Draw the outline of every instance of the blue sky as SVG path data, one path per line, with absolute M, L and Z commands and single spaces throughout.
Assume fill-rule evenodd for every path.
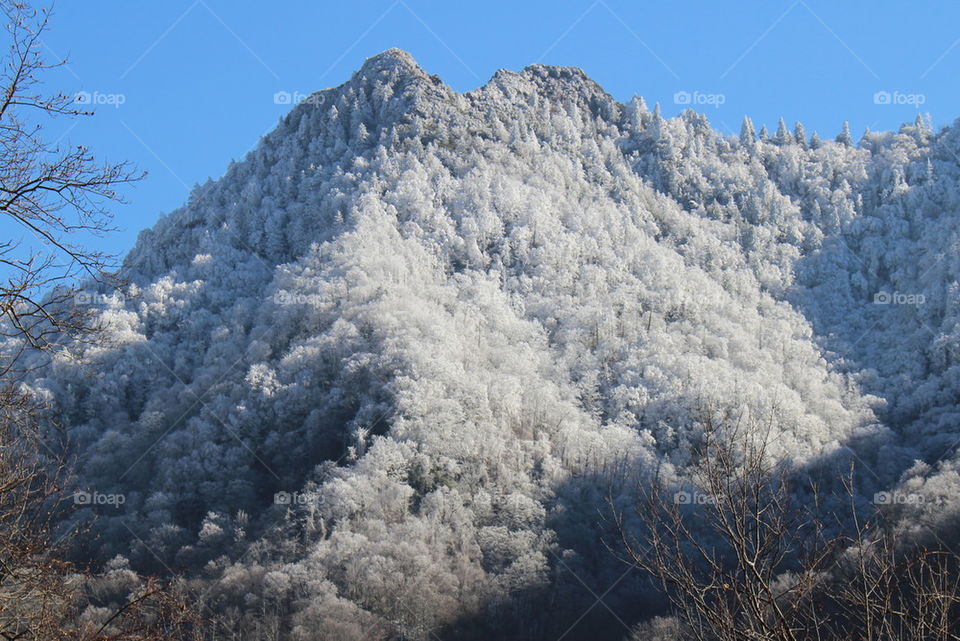
M 129 203 L 115 209 L 119 232 L 99 242 L 107 252 L 124 253 L 134 244 L 137 232 L 184 202 L 192 185 L 221 176 L 231 159 L 241 159 L 290 107 L 273 102 L 276 91 L 308 92 L 340 84 L 370 56 L 393 46 L 409 50 L 423 67 L 460 92 L 479 87 L 499 68 L 518 70 L 532 62 L 580 66 L 619 101 L 639 94 L 671 116 L 690 105 L 707 114 L 715 128 L 737 132 L 744 114 L 773 129 L 779 116 L 832 138 L 846 118 L 857 136 L 868 126 L 875 130 L 895 128 L 922 111 L 939 127 L 960 116 L 960 2 L 778 0 L 651 2 L 617 0 L 444 2 L 417 0 L 358 0 L 349 3 L 290 0 L 271 4 L 238 0 L 172 0 L 144 3 L 121 0 L 60 1 L 45 41 L 49 57 L 69 56 L 69 65 L 49 75 L 49 88 L 91 96 L 97 114 L 78 123 L 55 122 L 49 133 L 73 144 L 85 144 L 109 160 L 129 159 L 150 175 L 126 194 Z

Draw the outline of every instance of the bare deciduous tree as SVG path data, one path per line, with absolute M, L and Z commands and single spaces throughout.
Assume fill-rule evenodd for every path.
M 96 578 L 77 572 L 62 556 L 64 540 L 53 535 L 58 513 L 67 503 L 64 485 L 68 471 L 64 450 L 56 440 L 55 417 L 22 387 L 26 355 L 55 350 L 64 338 L 96 337 L 96 328 L 82 306 L 74 304 L 71 288 L 78 277 L 102 280 L 110 258 L 83 245 L 84 238 L 110 231 L 110 204 L 118 201 L 117 187 L 140 178 L 125 164 L 100 163 L 83 147 L 62 148 L 47 139 L 44 126 L 50 118 L 83 116 L 70 95 L 40 91 L 42 75 L 53 67 L 42 57 L 42 38 L 51 13 L 33 10 L 25 3 L 2 0 L 1 5 L 9 46 L 0 64 L 0 212 L 24 237 L 0 242 L 0 638 L 14 640 L 199 639 L 203 621 L 194 612 L 188 592 L 171 583 L 138 578 L 118 604 L 102 608 L 89 586 Z
M 621 514 L 616 518 L 627 558 L 651 573 L 669 597 L 684 638 L 700 641 L 788 641 L 857 639 L 863 641 L 960 640 L 960 558 L 944 545 L 926 546 L 899 531 L 894 516 L 877 507 L 865 520 L 858 516 L 851 474 L 843 483 L 843 496 L 832 496 L 830 511 L 823 507 L 823 497 L 812 477 L 769 460 L 767 453 L 768 431 L 716 425 L 708 417 L 700 459 L 685 485 L 669 485 L 658 476 L 650 486 L 642 487 L 638 513 L 643 529 L 638 537 L 628 532 Z
M 77 276 L 101 277 L 112 258 L 81 243 L 82 238 L 98 236 L 111 230 L 110 205 L 119 201 L 118 187 L 141 178 L 127 163 L 100 163 L 83 145 L 66 148 L 48 139 L 45 126 L 51 119 L 91 115 L 77 108 L 73 95 L 42 92 L 42 75 L 65 62 L 47 63 L 42 54 L 42 38 L 51 15 L 47 10 L 33 11 L 27 4 L 5 0 L 1 4 L 9 46 L 0 65 L 0 214 L 6 216 L 12 228 L 21 230 L 24 236 L 0 242 L 0 263 L 4 276 L 0 284 L 0 331 L 20 348 L 45 349 L 51 347 L 51 336 L 66 332 L 76 334 L 88 330 L 87 317 L 76 305 L 70 305 L 69 287 Z M 0 373 L 12 371 L 22 351 L 7 349 L 0 364 Z

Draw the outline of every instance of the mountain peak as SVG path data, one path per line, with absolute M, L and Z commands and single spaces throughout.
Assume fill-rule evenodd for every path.
M 594 81 L 581 68 L 573 67 L 536 64 L 527 66 L 518 72 L 501 69 L 497 71 L 488 84 L 479 89 L 477 93 L 503 94 L 508 101 L 516 101 L 518 96 L 539 96 L 545 99 L 565 103 L 572 101 L 604 110 L 615 108 L 615 101 L 603 88 Z
M 400 72 L 420 76 L 427 76 L 411 54 L 398 48 L 390 48 L 366 60 L 359 71 L 360 75 L 375 75 L 381 73 Z

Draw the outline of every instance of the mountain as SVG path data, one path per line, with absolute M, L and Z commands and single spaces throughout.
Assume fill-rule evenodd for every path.
M 97 514 L 76 554 L 102 563 L 120 554 L 144 572 L 186 572 L 202 585 L 208 606 L 228 613 L 246 638 L 330 639 L 403 638 L 624 638 L 625 626 L 663 607 L 654 587 L 607 551 L 609 504 L 629 506 L 637 482 L 655 473 L 682 479 L 712 424 L 732 421 L 767 431 L 771 456 L 799 466 L 844 466 L 852 460 L 868 471 L 864 494 L 903 484 L 941 498 L 957 494 L 958 310 L 958 127 L 934 133 L 922 118 L 893 132 L 827 142 L 781 125 L 775 136 L 757 139 L 748 120 L 739 139 L 719 134 L 693 110 L 669 120 L 638 98 L 621 105 L 578 69 L 533 65 L 518 73 L 500 71 L 479 90 L 456 94 L 402 51 L 390 50 L 368 60 L 346 84 L 310 95 L 221 179 L 196 188 L 186 204 L 143 232 L 123 265 L 124 289 L 87 292 L 110 340 L 78 347 L 37 375 L 32 387 L 64 413 L 78 463 L 78 488 L 124 501 L 77 510 L 64 529 Z M 908 517 L 949 524 L 957 515 L 931 499 Z

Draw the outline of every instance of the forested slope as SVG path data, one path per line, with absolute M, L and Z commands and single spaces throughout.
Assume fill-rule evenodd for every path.
M 311 95 L 221 179 L 196 188 L 188 203 L 143 233 L 124 265 L 125 288 L 87 292 L 112 340 L 51 364 L 33 385 L 64 412 L 78 459 L 78 488 L 126 497 L 123 506 L 80 509 L 65 527 L 99 513 L 78 553 L 104 561 L 120 553 L 148 571 L 186 571 L 203 583 L 210 605 L 231 612 L 250 638 L 425 638 L 440 630 L 453 637 L 556 638 L 596 600 L 580 581 L 600 594 L 625 572 L 601 542 L 607 498 L 626 506 L 636 482 L 654 472 L 679 477 L 696 456 L 706 419 L 736 421 L 770 430 L 773 456 L 804 465 L 855 459 L 870 471 L 865 493 L 907 482 L 940 497 L 955 495 L 958 375 L 957 130 L 930 131 L 922 119 L 895 132 L 827 140 L 785 127 L 758 138 L 748 120 L 739 139 L 722 136 L 692 110 L 668 120 L 638 99 L 620 105 L 577 69 L 534 65 L 518 73 L 502 71 L 478 90 L 458 95 L 397 49 L 372 58 L 346 84 Z M 660 606 L 648 583 L 630 574 L 604 599 L 628 622 Z M 572 635 L 623 637 L 621 625 L 600 607 Z M 952 518 L 932 500 L 909 519 Z

